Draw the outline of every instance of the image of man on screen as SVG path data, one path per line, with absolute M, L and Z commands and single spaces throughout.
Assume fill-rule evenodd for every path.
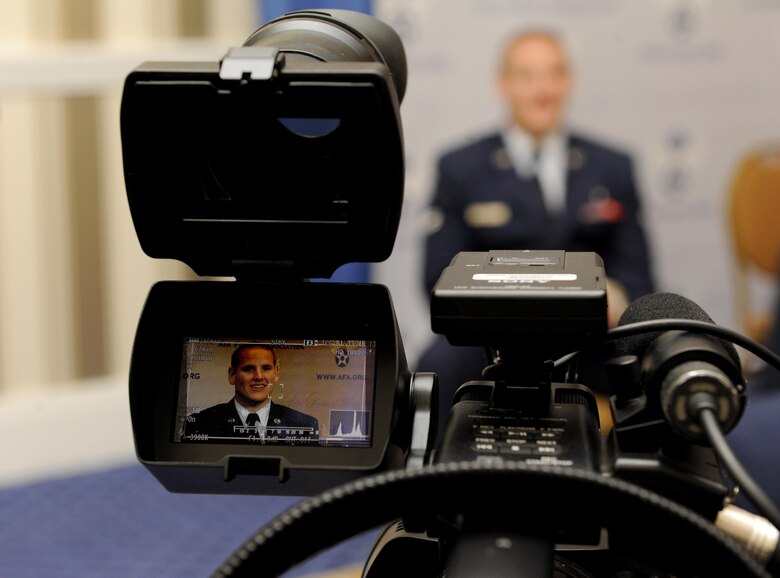
M 287 442 L 298 440 L 315 440 L 319 438 L 319 424 L 316 418 L 273 401 L 272 394 L 280 378 L 280 361 L 275 351 L 269 345 L 249 344 L 237 346 L 231 357 L 231 364 L 228 370 L 228 382 L 235 387 L 235 396 L 226 403 L 216 405 L 188 416 L 184 435 L 208 435 L 209 439 L 245 437 L 259 440 Z

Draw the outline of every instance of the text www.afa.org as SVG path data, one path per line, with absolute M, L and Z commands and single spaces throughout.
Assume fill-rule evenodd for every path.
M 365 381 L 366 375 L 358 373 L 352 374 L 338 374 L 320 373 L 316 373 L 316 380 L 329 381 Z

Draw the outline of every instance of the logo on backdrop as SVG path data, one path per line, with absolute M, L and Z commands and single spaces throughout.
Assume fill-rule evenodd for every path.
M 672 5 L 667 16 L 668 33 L 674 38 L 679 41 L 686 41 L 692 39 L 695 35 L 700 22 L 700 14 L 698 8 L 689 0 L 676 0 Z
M 667 165 L 662 169 L 661 178 L 661 189 L 667 199 L 672 200 L 679 200 L 690 193 L 693 179 L 690 163 L 686 157 L 691 143 L 691 136 L 686 130 L 676 130 L 667 134 L 665 138 L 665 147 L 667 154 Z
M 343 349 L 338 349 L 335 354 L 335 362 L 338 367 L 346 367 L 349 362 L 349 355 L 347 351 Z
M 713 27 L 708 25 L 709 20 L 717 16 L 715 9 L 701 0 L 670 0 L 665 3 L 650 4 L 657 12 L 656 25 L 658 32 L 650 36 L 653 40 L 639 46 L 640 56 L 643 60 L 653 62 L 687 62 L 698 63 L 704 61 L 713 61 L 723 59 L 726 45 L 718 37 Z M 652 19 L 648 31 L 653 31 Z
M 702 190 L 703 184 L 699 172 L 702 165 L 700 147 L 695 137 L 695 132 L 686 127 L 675 127 L 661 134 L 658 145 L 650 158 L 651 163 L 652 185 L 655 193 L 650 197 L 654 203 L 657 217 L 669 222 L 685 221 L 693 216 L 700 218 L 711 214 L 713 210 L 711 200 Z

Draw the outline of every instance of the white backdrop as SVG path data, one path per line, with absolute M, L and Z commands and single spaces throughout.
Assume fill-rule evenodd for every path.
M 403 38 L 409 66 L 408 91 L 401 108 L 408 159 L 404 213 L 392 258 L 372 268 L 372 279 L 391 288 L 411 364 L 431 337 L 427 300 L 423 290 L 421 256 L 422 212 L 431 195 L 436 157 L 444 150 L 495 127 L 503 111 L 493 89 L 497 57 L 505 35 L 519 28 L 541 26 L 558 30 L 568 45 L 575 72 L 575 93 L 570 109 L 570 124 L 634 154 L 658 288 L 683 295 L 697 302 L 717 322 L 737 329 L 733 303 L 732 256 L 726 218 L 726 195 L 738 161 L 750 150 L 765 143 L 780 141 L 780 0 L 625 0 L 375 0 L 374 14 L 394 27 Z M 767 279 L 753 284 L 758 299 L 768 303 L 774 287 Z

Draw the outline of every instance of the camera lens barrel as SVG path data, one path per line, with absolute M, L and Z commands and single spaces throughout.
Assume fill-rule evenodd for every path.
M 266 46 L 278 48 L 280 52 L 290 55 L 297 55 L 327 62 L 353 62 L 357 61 L 380 62 L 386 65 L 393 76 L 399 103 L 404 99 L 407 81 L 407 65 L 405 53 L 400 37 L 390 26 L 379 20 L 363 13 L 344 10 L 304 10 L 288 13 L 262 26 L 245 41 L 244 46 Z

